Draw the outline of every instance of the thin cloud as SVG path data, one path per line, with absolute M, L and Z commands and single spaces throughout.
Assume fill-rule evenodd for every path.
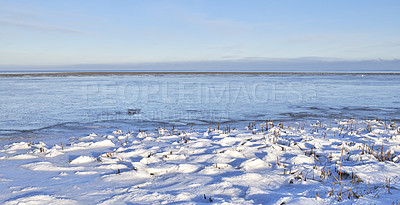
M 400 59 L 386 60 L 339 60 L 335 61 L 324 58 L 311 57 L 311 59 L 307 58 L 286 59 L 284 58 L 280 59 L 260 58 L 256 57 L 254 58 L 250 58 L 231 60 L 203 61 L 168 62 L 126 63 L 128 64 L 86 64 L 64 65 L 47 66 L 9 65 L 0 65 L 0 71 L 12 70 L 16 71 L 33 70 L 50 70 L 55 71 L 59 70 L 66 71 L 97 71 L 101 70 L 110 71 L 116 70 L 123 71 L 300 71 L 313 71 L 317 72 L 332 71 L 346 71 L 364 72 L 368 71 L 375 72 L 399 72 Z
M 400 41 L 398 40 L 394 40 L 390 41 L 387 41 L 382 43 L 370 45 L 359 48 L 362 49 L 374 49 L 372 48 L 379 49 L 377 48 L 381 49 L 384 49 L 395 48 L 400 46 Z
M 247 24 L 240 22 L 227 19 L 209 19 L 205 17 L 202 18 L 192 19 L 192 21 L 199 24 L 212 31 L 225 35 L 232 36 L 230 35 L 235 35 L 243 33 L 251 28 L 251 26 Z
M 23 29 L 27 29 L 32 30 L 44 32 L 55 32 L 59 33 L 76 34 L 80 34 L 84 33 L 82 31 L 68 28 L 55 26 L 39 24 L 26 23 L 20 22 L 12 21 L 1 19 L 0 20 L 0 26 L 5 26 Z
M 233 45 L 219 46 L 215 46 L 209 47 L 206 49 L 213 50 L 215 49 L 220 50 L 228 50 L 241 49 L 245 47 L 243 44 L 235 44 L 237 45 Z
M 196 25 L 197 27 L 220 35 L 227 36 L 242 34 L 246 32 L 253 27 L 248 22 L 243 22 L 228 18 L 216 18 L 212 17 L 207 13 L 201 12 L 179 5 L 162 2 L 162 3 L 158 5 L 158 8 L 162 8 L 162 14 L 170 18 L 172 18 L 179 22 L 191 25 Z M 155 11 L 151 11 L 152 14 Z

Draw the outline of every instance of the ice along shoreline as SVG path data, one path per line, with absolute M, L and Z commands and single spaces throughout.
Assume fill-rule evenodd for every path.
M 387 72 L 377 71 L 366 72 L 364 71 L 360 72 L 352 71 L 347 72 L 339 71 L 326 72 L 304 71 L 296 72 L 298 71 L 233 71 L 235 72 L 229 71 L 169 71 L 123 71 L 119 72 L 101 71 L 86 71 L 78 72 L 72 71 L 64 72 L 44 71 L 34 72 L 27 71 L 25 72 L 4 72 L 0 73 L 0 77 L 18 77 L 29 76 L 33 77 L 37 76 L 40 77 L 47 76 L 52 77 L 75 76 L 115 76 L 122 75 L 120 76 L 139 75 L 400 75 L 400 72 L 394 71 Z
M 152 131 L 125 132 L 121 130 L 116 130 L 105 135 L 91 134 L 87 136 L 73 137 L 59 143 L 21 141 L 7 145 L 0 149 L 0 186 L 4 193 L 0 198 L 5 204 L 13 204 L 30 200 L 38 202 L 82 204 L 95 202 L 99 204 L 148 203 L 182 203 L 186 204 L 209 203 L 274 204 L 291 203 L 307 203 L 311 204 L 330 203 L 387 204 L 396 203 L 400 188 L 398 184 L 400 171 L 400 129 L 394 121 L 380 120 L 337 120 L 329 123 L 317 122 L 311 124 L 299 123 L 279 123 L 269 121 L 257 124 L 251 123 L 246 128 L 234 129 L 227 125 L 211 127 L 202 131 L 168 129 L 159 127 Z

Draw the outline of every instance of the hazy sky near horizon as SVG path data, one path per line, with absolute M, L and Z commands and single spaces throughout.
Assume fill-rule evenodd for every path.
M 145 1 L 123 0 L 116 1 L 94 0 L 73 0 L 63 1 L 41 0 L 0 0 L 0 65 L 47 65 L 137 63 L 149 62 L 216 61 L 248 59 L 289 59 L 321 57 L 325 59 L 358 60 L 372 60 L 376 59 L 391 60 L 400 58 L 400 0 L 377 1 L 367 0 L 338 1 L 300 0 L 268 1 L 256 0 L 252 1 L 220 0 Z

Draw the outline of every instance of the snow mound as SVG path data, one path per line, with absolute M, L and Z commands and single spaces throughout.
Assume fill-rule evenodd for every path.
M 178 172 L 183 173 L 192 173 L 198 170 L 199 168 L 198 166 L 189 164 L 180 164 L 178 170 Z
M 33 159 L 38 158 L 38 157 L 33 155 L 27 154 L 22 154 L 18 155 L 12 156 L 6 159 L 16 160 L 20 160 Z
M 261 169 L 267 169 L 273 167 L 270 164 L 260 159 L 254 158 L 251 159 L 246 161 L 241 164 L 241 166 L 244 170 L 249 171 L 251 171 Z
M 96 161 L 96 159 L 92 157 L 88 156 L 79 156 L 79 157 L 71 161 L 70 164 L 81 164 L 90 163 Z
M 73 171 L 82 170 L 85 168 L 83 167 L 63 167 L 57 166 L 49 162 L 36 162 L 38 163 L 33 163 L 29 164 L 21 165 L 22 167 L 37 171 Z
M 25 197 L 21 198 L 10 201 L 5 202 L 4 205 L 39 205 L 43 204 L 52 205 L 57 205 L 61 204 L 66 205 L 72 205 L 79 204 L 78 202 L 74 200 L 57 197 L 49 195 L 35 195 L 37 196 L 33 196 Z
M 12 143 L 14 144 L 4 146 L 5 149 L 6 147 L 6 150 L 11 151 L 9 150 L 14 150 L 29 149 L 31 148 L 31 144 L 26 142 L 20 142 L 16 143 Z

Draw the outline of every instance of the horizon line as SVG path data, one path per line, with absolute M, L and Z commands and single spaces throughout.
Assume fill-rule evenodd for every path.
M 224 75 L 228 74 L 235 75 L 400 75 L 400 72 L 309 72 L 305 71 L 301 72 L 294 72 L 290 71 L 286 72 L 268 71 L 225 71 L 227 72 L 219 71 L 126 71 L 120 72 L 110 71 L 98 72 L 100 71 L 90 72 L 86 71 L 78 72 L 75 71 L 71 72 L 35 72 L 27 73 L 29 72 L 11 73 L 0 73 L 0 77 L 21 77 L 25 76 L 38 77 L 46 76 L 53 77 L 80 76 L 110 76 L 139 75 L 199 75 L 203 74 L 210 75 L 214 74 L 217 75 Z

